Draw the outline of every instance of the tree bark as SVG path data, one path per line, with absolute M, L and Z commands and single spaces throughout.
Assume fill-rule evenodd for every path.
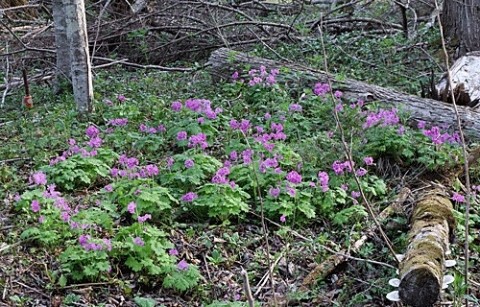
M 411 229 L 408 234 L 409 243 L 404 257 L 399 266 L 400 280 L 399 295 L 402 302 L 415 307 L 425 307 L 432 306 L 438 300 L 443 283 L 443 273 L 445 266 L 445 256 L 449 250 L 449 238 L 451 233 L 455 227 L 455 220 L 452 212 L 453 208 L 452 204 L 447 196 L 438 189 L 426 194 L 418 201 L 411 218 Z
M 66 81 L 71 82 L 71 73 L 69 43 L 67 37 L 66 21 L 65 8 L 61 0 L 53 0 L 52 5 L 53 16 L 55 28 L 55 36 L 56 58 L 56 67 L 54 89 L 55 94 L 61 91 L 62 84 Z
M 447 37 L 451 46 L 458 48 L 456 53 L 455 58 L 459 58 L 469 52 L 480 50 L 480 0 L 445 0 L 443 5 L 442 22 L 444 29 L 445 36 Z
M 71 73 L 74 96 L 78 112 L 82 114 L 93 112 L 93 87 L 87 33 L 84 0 L 64 0 L 66 19 L 66 26 L 69 46 L 71 65 Z
M 416 121 L 423 120 L 433 125 L 453 127 L 456 129 L 456 117 L 453 105 L 436 100 L 421 98 L 417 96 L 407 94 L 394 90 L 350 79 L 335 80 L 334 76 L 325 72 L 298 65 L 285 63 L 252 56 L 226 48 L 222 48 L 213 52 L 209 59 L 210 71 L 213 81 L 217 83 L 220 79 L 229 80 L 233 72 L 242 70 L 248 66 L 257 68 L 263 65 L 269 68 L 284 68 L 290 71 L 287 77 L 279 75 L 276 81 L 288 84 L 296 83 L 295 87 L 313 87 L 316 82 L 324 83 L 330 80 L 334 89 L 342 91 L 346 99 L 361 99 L 366 102 L 373 101 L 378 101 L 407 112 L 411 115 L 410 119 Z M 469 136 L 480 139 L 480 111 L 467 107 L 459 106 L 458 109 L 464 131 Z

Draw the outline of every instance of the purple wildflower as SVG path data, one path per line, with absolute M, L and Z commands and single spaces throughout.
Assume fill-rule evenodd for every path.
M 35 213 L 39 211 L 40 211 L 40 205 L 38 200 L 33 200 L 31 204 L 31 208 L 32 212 L 36 212 Z
M 99 133 L 99 131 L 95 126 L 91 125 L 86 129 L 86 133 L 87 137 L 92 138 L 97 137 Z
M 46 175 L 42 172 L 37 172 L 33 174 L 32 174 L 29 181 L 35 185 L 46 185 L 47 181 L 47 179 Z
M 296 189 L 292 187 L 287 186 L 286 188 L 287 194 L 288 194 L 292 197 L 295 197 L 296 195 Z
M 191 202 L 199 197 L 198 196 L 196 193 L 192 192 L 189 192 L 185 194 L 181 197 L 181 201 L 186 202 Z
M 142 223 L 152 218 L 153 217 L 149 214 L 144 214 L 146 215 L 141 216 L 140 215 L 137 219 L 139 223 Z
M 302 181 L 302 177 L 301 176 L 298 172 L 294 171 L 290 171 L 292 172 L 287 173 L 286 178 L 289 182 L 294 184 L 298 184 Z
M 189 138 L 188 147 L 192 148 L 198 145 L 203 149 L 205 149 L 208 147 L 208 143 L 206 141 L 206 135 L 203 133 L 199 133 L 195 135 L 193 135 Z
M 286 221 L 286 216 L 285 215 L 281 215 L 280 218 L 280 222 L 285 223 Z
M 192 159 L 188 159 L 184 162 L 184 166 L 188 169 L 193 167 L 194 165 L 194 161 Z
M 181 102 L 179 101 L 174 101 L 173 103 L 172 101 L 171 109 L 176 112 L 179 112 L 182 108 L 183 106 Z
M 187 138 L 187 132 L 185 131 L 180 131 L 177 133 L 177 137 L 176 137 L 178 141 L 186 140 Z
M 175 256 L 179 255 L 179 253 L 177 249 L 173 248 L 169 250 L 169 255 L 171 256 Z
M 126 101 L 126 97 L 123 95 L 119 94 L 117 97 L 118 101 L 121 103 L 125 102 Z
M 455 192 L 454 192 L 452 197 L 451 199 L 456 202 L 461 203 L 465 202 L 465 198 L 462 194 Z
M 167 168 L 168 168 L 170 169 L 173 165 L 175 161 L 174 160 L 172 157 L 168 157 L 167 160 Z
M 302 106 L 299 104 L 291 104 L 289 107 L 289 111 L 292 112 L 301 112 L 302 110 Z
M 360 177 L 364 176 L 367 172 L 367 170 L 363 168 L 360 168 L 356 170 L 356 174 L 359 178 Z
M 182 259 L 177 265 L 178 270 L 183 271 L 187 270 L 189 266 L 189 265 L 186 261 Z
M 318 96 L 322 96 L 326 94 L 326 93 L 330 91 L 330 87 L 328 83 L 323 83 L 325 84 L 320 83 L 316 83 L 314 87 L 314 94 Z
M 144 246 L 145 244 L 145 242 L 141 239 L 143 238 L 141 238 L 137 236 L 138 237 L 133 238 L 133 243 L 138 246 Z
M 355 199 L 359 197 L 360 197 L 361 193 L 358 191 L 352 191 L 351 193 L 351 197 Z
M 135 212 L 136 207 L 136 203 L 134 202 L 130 202 L 127 206 L 127 210 L 130 214 L 134 214 Z
M 278 198 L 278 197 L 280 194 L 280 188 L 276 187 L 271 187 L 269 190 L 269 195 L 273 197 L 274 198 Z
M 373 165 L 374 160 L 373 159 L 372 157 L 365 157 L 363 160 L 366 165 L 368 166 Z

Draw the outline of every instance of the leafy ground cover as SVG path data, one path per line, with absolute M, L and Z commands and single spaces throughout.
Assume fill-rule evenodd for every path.
M 389 305 L 384 295 L 391 291 L 388 280 L 396 275 L 391 256 L 380 238 L 374 238 L 362 247 L 356 257 L 311 289 L 301 289 L 302 280 L 314 266 L 336 251 L 349 246 L 371 222 L 360 196 L 361 191 L 377 213 L 386 207 L 403 185 L 420 186 L 420 180 L 432 179 L 436 170 L 456 167 L 462 160 L 457 134 L 448 127 L 430 127 L 421 122 L 407 125 L 408 113 L 357 100 L 349 101 L 327 84 L 316 84 L 314 88 L 299 89 L 275 82 L 277 75 L 289 73 L 278 67 L 255 67 L 233 74 L 232 79 L 213 87 L 204 73 L 194 75 L 108 71 L 96 76 L 96 113 L 86 122 L 77 121 L 70 95 L 52 97 L 48 88 L 36 88 L 36 107 L 31 110 L 11 109 L 2 116 L 0 172 L 2 215 L 0 284 L 4 290 L 2 300 L 5 305 L 39 305 L 215 306 L 247 306 L 242 271 L 246 271 L 258 305 L 346 306 Z M 384 224 L 399 253 L 405 248 L 406 219 L 397 215 Z M 462 228 L 462 196 L 459 185 L 450 187 Z M 457 274 L 455 287 L 446 294 L 449 299 L 460 299 L 464 291 L 461 275 Z M 476 262 L 478 249 L 472 236 L 472 261 Z M 478 215 L 472 214 L 472 235 L 477 231 Z M 459 230 L 458 245 L 465 239 Z M 351 152 L 345 155 L 344 142 Z

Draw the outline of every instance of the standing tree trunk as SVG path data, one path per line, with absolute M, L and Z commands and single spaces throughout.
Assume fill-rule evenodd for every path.
M 84 0 L 62 0 L 65 6 L 66 26 L 70 54 L 71 68 L 71 74 L 74 96 L 78 112 L 82 114 L 93 112 L 93 87 L 91 69 L 86 23 Z
M 62 0 L 53 0 L 52 6 L 53 16 L 55 27 L 55 36 L 56 58 L 56 72 L 55 77 L 54 90 L 55 94 L 61 92 L 64 82 L 71 82 L 71 65 L 70 57 L 69 44 L 67 36 L 66 23 L 65 8 Z
M 459 58 L 469 52 L 480 50 L 480 0 L 445 0 L 443 5 L 442 22 L 444 29 L 445 35 L 448 39 L 450 45 L 457 48 L 455 59 Z

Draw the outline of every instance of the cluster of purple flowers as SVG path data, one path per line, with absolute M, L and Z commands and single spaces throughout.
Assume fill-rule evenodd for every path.
M 143 178 L 147 178 L 155 176 L 159 174 L 159 170 L 157 165 L 151 164 L 143 166 L 139 166 L 139 162 L 137 158 L 133 157 L 128 157 L 125 155 L 121 155 L 118 160 L 119 164 L 122 168 L 113 167 L 110 171 L 111 176 L 115 178 L 118 177 L 127 177 L 130 179 Z
M 329 189 L 329 177 L 328 173 L 324 172 L 319 172 L 318 175 L 318 179 L 323 192 L 327 192 Z
M 272 69 L 268 72 L 266 67 L 262 65 L 263 66 L 260 66 L 258 70 L 256 69 L 251 69 L 248 73 L 250 79 L 248 83 L 249 86 L 261 85 L 266 86 L 271 86 L 275 84 L 277 82 L 276 79 L 279 73 L 279 69 Z M 238 79 L 238 72 L 235 72 L 232 76 L 233 81 Z
M 397 110 L 394 108 L 390 110 L 380 109 L 375 112 L 369 112 L 366 117 L 363 127 L 365 129 L 381 124 L 383 126 L 392 126 L 396 125 L 400 122 L 399 118 L 397 114 Z
M 220 108 L 216 107 L 218 108 L 213 109 L 211 105 L 211 101 L 204 99 L 191 98 L 185 101 L 185 108 L 186 108 L 196 113 L 202 114 L 207 118 L 213 120 L 217 118 L 218 114 L 222 113 L 224 111 Z M 175 112 L 180 112 L 184 106 L 182 104 L 180 101 L 174 101 L 171 105 L 171 109 Z
M 224 166 L 217 170 L 216 174 L 212 177 L 211 182 L 217 184 L 228 184 L 233 188 L 237 187 L 236 186 L 234 181 L 230 181 L 227 177 L 230 173 L 230 166 L 229 168 L 230 163 L 231 162 L 227 161 Z
M 80 211 L 80 205 L 73 209 L 68 203 L 66 199 L 62 197 L 60 192 L 56 191 L 56 186 L 53 184 L 47 185 L 47 180 L 45 174 L 41 172 L 33 173 L 31 177 L 32 184 L 37 185 L 46 186 L 42 196 L 47 199 L 52 199 L 56 209 L 60 210 L 60 218 L 63 222 L 68 223 L 71 229 L 86 229 L 93 226 L 86 224 L 80 224 L 70 219 L 74 216 Z M 39 213 L 42 210 L 40 201 L 36 199 L 33 199 L 30 205 L 30 209 L 35 213 Z M 39 223 L 43 223 L 46 218 L 42 214 L 39 218 Z M 17 196 L 15 200 L 20 201 L 21 197 Z
M 208 147 L 207 138 L 205 134 L 203 133 L 199 133 L 189 137 L 188 142 L 188 146 L 189 148 L 193 148 L 198 146 L 202 149 L 206 149 Z
M 68 141 L 69 145 L 69 149 L 63 152 L 61 155 L 50 160 L 50 167 L 60 162 L 65 161 L 69 157 L 78 154 L 85 158 L 89 157 L 93 157 L 97 155 L 97 148 L 101 147 L 103 141 L 98 134 L 100 133 L 99 129 L 92 125 L 86 128 L 85 134 L 89 140 L 84 143 L 92 149 L 90 151 L 85 148 L 81 147 L 77 145 L 75 140 L 71 139 Z
M 37 172 L 33 174 L 32 174 L 29 179 L 29 183 L 35 185 L 35 186 L 42 185 L 46 185 L 47 183 L 47 177 L 45 173 L 41 172 Z
M 434 126 L 429 129 L 423 129 L 422 131 L 423 135 L 424 135 L 430 139 L 434 144 L 440 145 L 446 143 L 455 144 L 459 144 L 460 142 L 461 144 L 459 135 L 456 131 L 452 134 L 446 133 L 448 132 L 442 133 L 441 132 L 440 127 L 436 126 Z
M 181 197 L 181 201 L 186 202 L 192 202 L 199 197 L 198 196 L 195 192 L 189 192 L 185 194 Z
M 126 118 L 115 118 L 117 119 L 112 119 L 107 122 L 108 127 L 109 126 L 120 127 L 126 126 L 128 123 L 128 119 Z
M 156 127 L 150 127 L 142 123 L 139 127 L 139 131 L 145 133 L 151 134 L 162 133 L 166 131 L 165 125 L 161 124 Z
M 286 178 L 287 181 L 293 184 L 298 184 L 302 182 L 302 177 L 298 172 L 294 171 L 289 171 L 291 172 L 287 173 Z
M 332 164 L 332 168 L 336 175 L 340 175 L 344 173 L 345 171 L 348 172 L 352 172 L 353 166 L 354 166 L 354 162 L 352 161 L 346 161 L 342 162 L 337 160 Z
M 241 121 L 238 121 L 234 119 L 231 119 L 229 123 L 231 129 L 234 130 L 239 130 L 243 132 L 245 134 L 247 134 L 250 128 L 250 121 L 246 119 L 242 119 Z
M 313 90 L 314 94 L 318 96 L 323 96 L 326 94 L 330 91 L 330 87 L 328 83 L 316 83 Z
M 289 111 L 292 112 L 302 112 L 303 109 L 301 105 L 294 103 L 296 104 L 291 104 L 289 107 Z
M 112 245 L 110 239 L 105 238 L 100 241 L 101 240 L 96 240 L 92 239 L 90 235 L 87 235 L 83 234 L 79 237 L 78 241 L 80 245 L 81 246 L 87 251 L 99 251 L 104 250 L 111 251 L 112 247 Z
M 266 173 L 267 169 L 277 169 L 279 165 L 279 163 L 277 157 L 279 156 L 276 156 L 272 158 L 268 158 L 262 161 L 259 166 L 259 169 L 261 173 Z
M 458 203 L 462 203 L 465 202 L 465 196 L 457 192 L 454 192 L 451 198 L 454 201 Z

